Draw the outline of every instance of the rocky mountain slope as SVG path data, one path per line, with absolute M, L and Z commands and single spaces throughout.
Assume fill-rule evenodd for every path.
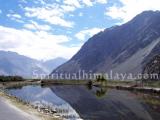
M 153 59 L 148 62 L 145 66 L 143 70 L 143 74 L 146 75 L 144 74 L 150 75 L 146 77 L 148 77 L 148 80 L 159 80 L 160 78 L 160 55 L 156 55 L 158 56 L 153 57 Z
M 90 38 L 82 47 L 77 54 L 74 55 L 69 61 L 55 69 L 51 74 L 57 71 L 59 72 L 72 73 L 79 72 L 77 71 L 81 70 L 96 72 L 108 72 L 111 70 L 115 73 L 132 73 L 134 74 L 141 73 L 143 68 L 146 63 L 147 62 L 155 56 L 155 55 L 160 53 L 160 11 L 146 11 L 134 17 L 134 18 L 130 21 L 120 26 L 116 26 L 106 29 Z

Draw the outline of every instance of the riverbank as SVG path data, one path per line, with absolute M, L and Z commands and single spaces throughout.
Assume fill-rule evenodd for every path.
M 5 115 L 1 115 L 0 113 L 0 119 L 2 116 L 7 118 L 6 119 L 6 120 L 10 120 L 10 119 L 15 120 L 11 118 L 9 119 L 9 117 L 11 117 L 8 111 L 12 111 L 13 116 L 15 113 L 15 118 L 24 118 L 23 120 L 61 120 L 61 118 L 60 117 L 53 114 L 48 114 L 40 112 L 32 106 L 31 105 L 17 99 L 16 97 L 12 96 L 9 95 L 2 91 L 0 91 L 0 104 L 4 105 L 0 107 L 0 111 L 4 111 L 2 112 L 7 114 Z M 23 119 L 14 119 L 17 120 L 21 120 Z M 10 106 L 6 108 L 5 106 Z
M 114 80 L 110 80 L 106 82 L 109 84 L 107 85 L 121 86 L 133 86 L 137 85 L 143 87 L 147 87 L 160 88 L 160 80 L 158 81 L 147 81 L 143 82 L 139 80 L 140 81 L 124 81 Z
M 86 85 L 88 82 L 88 80 L 41 80 L 41 85 Z
M 107 85 L 109 87 L 119 89 L 128 90 L 133 91 L 133 90 L 141 92 L 145 92 L 154 93 L 160 94 L 160 81 L 154 81 L 150 82 L 138 83 L 135 81 L 109 81 Z
M 30 85 L 40 85 L 41 83 L 41 81 L 39 80 L 26 80 L 22 81 L 12 81 L 4 82 L 0 82 L 0 88 L 4 88 L 3 89 L 12 87 L 16 87 Z
M 91 81 L 87 80 L 41 80 L 41 84 L 42 86 L 59 85 L 91 85 L 99 87 L 107 87 L 120 89 L 129 90 L 135 90 L 143 92 L 160 93 L 160 81 L 156 81 L 150 82 L 139 83 L 136 81 L 117 81 L 113 80 L 101 82 L 97 82 L 96 80 Z

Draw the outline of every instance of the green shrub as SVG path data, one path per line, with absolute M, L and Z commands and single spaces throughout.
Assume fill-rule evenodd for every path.
M 24 79 L 20 76 L 2 76 L 4 75 L 0 76 L 0 82 L 4 82 L 17 81 L 23 81 Z

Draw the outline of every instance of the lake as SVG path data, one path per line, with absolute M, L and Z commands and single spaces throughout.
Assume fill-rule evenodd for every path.
M 157 94 L 152 95 L 146 94 L 148 93 L 133 92 L 122 90 L 110 89 L 104 88 L 92 87 L 72 85 L 66 85 L 44 86 L 36 86 L 28 85 L 30 86 L 25 86 L 17 88 L 12 88 L 7 90 L 8 92 L 9 93 L 25 101 L 29 102 L 34 105 L 37 104 L 43 104 L 54 107 L 55 108 L 57 112 L 56 114 L 61 116 L 65 119 L 74 120 L 81 120 L 79 119 L 88 120 L 160 120 L 160 96 L 156 95 Z

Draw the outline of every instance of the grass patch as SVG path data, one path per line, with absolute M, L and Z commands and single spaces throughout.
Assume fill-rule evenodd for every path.
M 143 85 L 147 87 L 151 87 L 160 88 L 160 81 L 150 81 L 148 82 L 144 82 Z

